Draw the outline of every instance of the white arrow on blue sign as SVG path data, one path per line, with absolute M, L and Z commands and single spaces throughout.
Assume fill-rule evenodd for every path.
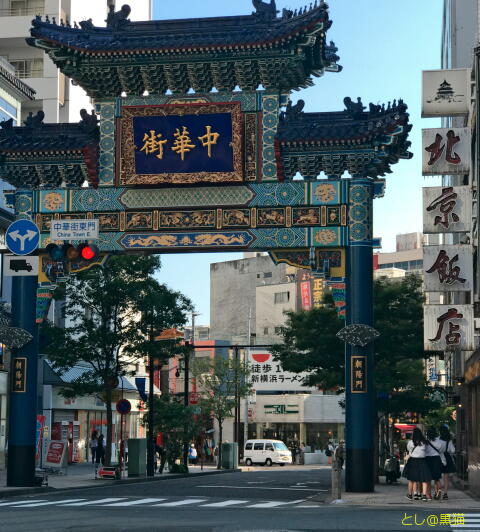
M 6 232 L 6 243 L 9 250 L 16 255 L 28 255 L 38 248 L 39 244 L 40 234 L 38 227 L 31 220 L 22 219 L 14 222 L 9 226 Z

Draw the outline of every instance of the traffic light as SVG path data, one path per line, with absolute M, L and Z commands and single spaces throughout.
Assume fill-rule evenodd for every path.
M 64 245 L 51 244 L 47 245 L 46 250 L 51 259 L 56 262 L 63 261 L 82 261 L 91 263 L 97 260 L 100 254 L 98 247 L 92 244 L 83 243 L 75 247 L 73 244 L 62 244 Z

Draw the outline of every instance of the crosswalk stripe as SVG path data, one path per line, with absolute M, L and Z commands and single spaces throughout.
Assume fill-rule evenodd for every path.
M 97 500 L 88 500 L 86 501 L 83 499 L 76 499 L 76 501 L 83 501 L 85 502 L 75 502 L 67 504 L 62 505 L 65 506 L 74 506 L 72 507 L 91 505 L 97 505 L 110 502 L 114 502 L 127 499 L 124 497 L 122 498 L 108 498 Z
M 151 503 L 158 502 L 165 500 L 165 498 L 145 498 L 147 499 L 142 499 L 122 502 L 118 502 L 109 504 L 102 504 L 102 506 L 113 507 L 133 506 L 138 505 Z
M 249 505 L 248 508 L 271 508 L 289 504 L 293 504 L 289 501 L 280 502 L 278 501 L 269 501 L 271 502 L 260 503 L 252 505 Z
M 152 506 L 159 507 L 171 507 L 187 505 L 191 504 L 200 503 L 205 501 L 208 499 L 187 499 L 183 500 L 166 503 L 156 504 Z
M 227 501 L 222 501 L 220 502 L 201 505 L 202 508 L 207 507 L 225 507 L 234 505 L 239 504 L 244 504 L 250 502 L 247 500 L 225 500 Z
M 14 507 L 27 508 L 52 505 L 58 504 L 67 503 L 74 501 L 78 501 L 80 499 L 68 499 L 64 500 L 56 501 L 38 502 L 20 505 L 18 506 L 11 506 Z
M 0 503 L 0 506 L 5 506 L 20 505 L 30 503 L 32 503 L 32 499 L 28 499 L 30 500 L 18 501 L 13 501 Z M 42 499 L 44 500 L 38 500 L 37 498 L 36 502 L 42 502 L 46 500 Z

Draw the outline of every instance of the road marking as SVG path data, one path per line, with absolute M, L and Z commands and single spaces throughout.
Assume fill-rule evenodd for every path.
M 34 502 L 30 498 L 29 500 L 19 501 L 13 501 L 0 503 L 0 506 L 8 506 L 25 504 Z M 36 502 L 42 502 L 46 500 L 44 499 L 38 500 L 37 498 Z
M 291 504 L 289 505 L 294 504 L 295 500 L 294 502 L 287 501 L 285 502 L 275 501 L 272 501 L 268 502 L 251 505 L 249 505 L 248 508 L 271 508 Z
M 133 506 L 138 505 L 151 503 L 163 501 L 166 499 L 164 498 L 145 498 L 147 499 L 142 499 L 134 500 L 130 501 L 118 502 L 111 504 L 102 504 L 102 506 L 113 507 Z
M 72 507 L 80 506 L 93 505 L 97 505 L 110 502 L 114 502 L 122 500 L 123 500 L 127 499 L 123 497 L 124 498 L 108 498 L 97 500 L 88 500 L 86 501 L 83 499 L 76 499 L 76 501 L 83 501 L 85 502 L 74 502 L 69 504 L 65 504 L 62 506 L 74 506 Z
M 80 500 L 81 499 L 64 499 L 66 500 L 54 501 L 42 502 L 38 502 L 16 506 L 12 506 L 14 507 L 27 508 L 43 506 L 67 503 Z
M 276 490 L 299 491 L 312 491 L 317 492 L 321 491 L 324 492 L 328 492 L 328 490 L 322 490 L 315 488 L 297 488 L 287 487 L 283 488 L 277 487 L 272 487 L 250 486 L 239 486 L 217 485 L 210 485 L 206 486 L 195 486 L 198 488 L 220 488 L 237 489 L 252 490 L 250 489 L 271 490 Z
M 206 501 L 208 499 L 185 499 L 183 500 L 166 503 L 156 504 L 152 506 L 159 507 L 171 507 L 180 506 L 198 503 Z
M 219 507 L 217 508 L 230 506 L 238 504 L 244 504 L 249 502 L 251 501 L 245 500 L 228 500 L 220 502 L 207 504 L 200 506 L 203 507 Z

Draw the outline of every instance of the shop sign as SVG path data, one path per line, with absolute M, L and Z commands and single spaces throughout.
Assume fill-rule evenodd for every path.
M 469 111 L 470 101 L 470 89 L 471 69 L 467 68 L 459 69 L 429 70 L 423 71 L 422 102 L 422 117 L 456 116 L 461 115 L 467 115 Z
M 435 383 L 439 381 L 439 376 L 437 371 L 436 362 L 436 358 L 433 357 L 428 360 L 427 365 L 427 380 L 432 383 Z
M 299 414 L 299 409 L 298 404 L 281 404 L 277 405 L 264 405 L 265 414 L 285 415 L 292 414 Z
M 434 128 L 434 129 L 422 129 L 422 175 L 441 175 L 468 174 L 470 170 L 471 150 L 471 128 Z
M 352 393 L 367 393 L 367 356 L 351 356 L 351 389 Z
M 66 455 L 67 443 L 66 441 L 59 441 L 53 440 L 49 442 L 47 449 L 45 464 L 46 467 L 62 468 L 64 465 Z
M 469 245 L 447 245 L 445 246 L 425 246 L 423 250 L 424 275 L 425 291 L 429 292 L 462 291 L 469 291 L 473 289 L 473 247 Z
M 456 187 L 423 187 L 423 231 L 425 234 L 432 233 L 443 233 L 466 232 L 471 231 L 472 223 L 472 193 L 470 187 L 466 186 L 460 186 Z
M 305 387 L 305 383 L 308 376 L 307 372 L 299 373 L 295 373 L 284 371 L 280 362 L 273 360 L 273 356 L 269 352 L 257 350 L 251 350 L 248 356 L 250 373 L 249 378 L 251 386 L 258 391 L 306 391 L 313 388 Z
M 473 325 L 473 305 L 452 305 L 424 305 L 424 350 L 429 351 L 460 350 L 474 350 Z

